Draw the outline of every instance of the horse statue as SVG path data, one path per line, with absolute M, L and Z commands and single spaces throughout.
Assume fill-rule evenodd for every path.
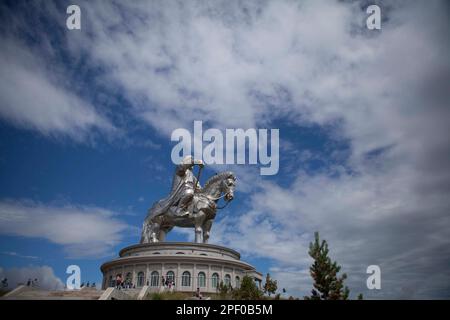
M 208 179 L 203 188 L 195 188 L 186 213 L 179 214 L 179 206 L 172 202 L 164 207 L 161 203 L 166 203 L 168 199 L 164 199 L 157 202 L 150 208 L 143 224 L 141 243 L 152 243 L 166 240 L 165 236 L 174 227 L 195 228 L 195 243 L 207 243 L 210 236 L 210 232 L 217 210 L 225 207 L 234 197 L 234 193 L 236 178 L 233 172 L 229 171 L 225 171 L 215 175 Z M 218 207 L 218 201 L 223 198 L 227 203 L 222 207 Z M 199 181 L 195 179 L 195 185 Z M 180 186 L 175 186 L 175 189 Z

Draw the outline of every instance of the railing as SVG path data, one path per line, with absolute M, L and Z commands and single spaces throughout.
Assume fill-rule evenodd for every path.
M 164 277 L 164 282 L 162 276 L 152 276 L 138 286 L 138 284 L 130 283 L 125 280 L 122 285 L 124 287 L 129 287 L 131 284 L 131 288 L 140 288 L 146 285 L 152 288 L 158 288 L 163 287 L 172 288 L 178 288 L 187 290 L 189 289 L 194 291 L 198 288 L 202 289 L 209 288 L 209 283 L 211 286 L 211 288 L 217 288 L 220 282 L 220 277 L 185 276 L 181 276 L 175 277 L 170 276 L 168 277 Z M 240 278 L 237 282 L 236 279 L 233 282 L 230 278 L 230 281 L 223 282 L 232 286 L 233 287 L 240 287 Z M 115 287 L 116 283 L 115 279 L 109 282 L 109 287 Z

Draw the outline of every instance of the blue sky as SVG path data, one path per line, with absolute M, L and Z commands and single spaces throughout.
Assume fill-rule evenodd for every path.
M 121 248 L 139 242 L 141 224 L 151 204 L 168 194 L 173 173 L 171 132 L 177 128 L 193 129 L 194 120 L 202 120 L 205 128 L 276 128 L 280 130 L 280 170 L 275 176 L 261 176 L 256 165 L 219 165 L 207 167 L 202 180 L 218 171 L 234 170 L 239 178 L 235 201 L 219 214 L 213 227 L 211 243 L 229 246 L 241 252 L 243 259 L 255 265 L 260 272 L 270 272 L 291 295 L 301 296 L 310 293 L 308 245 L 316 230 L 330 242 L 331 253 L 347 273 L 352 296 L 362 291 L 367 298 L 449 298 L 449 228 L 450 154 L 449 114 L 448 5 L 444 2 L 399 1 L 380 4 L 383 15 L 382 30 L 369 31 L 365 25 L 367 1 L 262 1 L 258 2 L 148 1 L 76 1 L 81 9 L 81 30 L 66 29 L 68 1 L 3 1 L 0 10 L 2 44 L 0 58 L 0 273 L 18 281 L 27 274 L 39 276 L 47 287 L 57 287 L 66 281 L 65 268 L 77 263 L 82 269 L 82 281 L 101 282 L 100 264 L 116 255 Z M 366 289 L 366 268 L 375 263 L 382 269 L 382 291 Z M 169 234 L 168 240 L 192 241 L 192 230 L 175 230 Z

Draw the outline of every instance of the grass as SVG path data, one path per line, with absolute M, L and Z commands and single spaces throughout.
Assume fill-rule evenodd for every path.
M 175 292 L 159 292 L 151 293 L 146 296 L 147 300 L 184 300 L 193 296 L 194 295 L 192 293 L 180 292 L 173 291 Z
M 11 290 L 0 289 L 0 297 L 4 295 L 10 291 Z

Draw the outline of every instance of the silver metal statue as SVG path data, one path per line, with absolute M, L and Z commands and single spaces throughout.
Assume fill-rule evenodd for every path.
M 173 181 L 171 192 L 169 196 L 153 204 L 144 220 L 141 239 L 140 243 L 147 243 L 164 241 L 166 235 L 174 226 L 190 228 L 195 228 L 195 243 L 207 243 L 210 235 L 210 230 L 218 208 L 217 203 L 223 197 L 227 205 L 234 197 L 234 193 L 236 178 L 232 172 L 228 171 L 217 174 L 211 177 L 205 184 L 203 188 L 200 186 L 199 179 L 202 170 L 204 166 L 202 161 L 193 159 L 191 156 L 186 156 L 183 160 L 176 168 Z M 199 172 L 196 178 L 193 172 L 194 165 L 199 165 Z

